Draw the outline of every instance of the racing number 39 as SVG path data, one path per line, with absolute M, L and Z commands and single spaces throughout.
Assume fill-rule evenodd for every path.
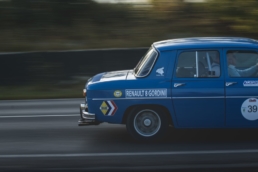
M 258 119 L 258 99 L 254 98 L 250 98 L 246 100 L 245 100 L 242 105 L 241 108 L 241 112 L 243 116 L 245 119 L 253 121 Z
M 257 112 L 257 106 L 255 105 L 251 106 L 250 104 L 248 107 L 248 111 L 249 113 L 253 112 Z

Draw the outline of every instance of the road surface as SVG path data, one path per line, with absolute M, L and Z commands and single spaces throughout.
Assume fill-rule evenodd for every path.
M 176 130 L 169 127 L 168 136 L 161 142 L 144 143 L 136 141 L 129 136 L 124 125 L 120 125 L 104 123 L 97 126 L 86 126 L 80 127 L 76 124 L 79 118 L 79 104 L 83 99 L 61 99 L 59 100 L 42 100 L 0 101 L 0 171 L 86 171 L 116 171 L 129 170 L 136 171 L 140 170 L 151 171 L 159 170 L 168 171 L 174 170 L 181 171 L 191 170 L 202 171 L 216 171 L 238 169 L 245 171 L 255 171 L 258 167 L 258 144 L 257 129 L 232 129 L 228 130 L 222 129 L 196 130 L 190 129 Z

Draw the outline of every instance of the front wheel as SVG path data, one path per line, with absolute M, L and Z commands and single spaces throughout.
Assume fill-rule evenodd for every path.
M 159 108 L 151 108 L 145 107 L 147 108 L 143 108 L 137 107 L 139 108 L 136 108 L 129 114 L 126 125 L 128 131 L 135 139 L 140 140 L 157 140 L 163 137 L 165 134 L 167 130 L 168 126 L 168 121 L 165 113 Z

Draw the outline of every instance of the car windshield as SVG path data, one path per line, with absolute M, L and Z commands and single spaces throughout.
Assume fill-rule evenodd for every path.
M 153 65 L 156 60 L 158 54 L 155 50 L 155 49 L 151 47 L 147 52 L 141 59 L 137 65 L 134 70 L 135 75 L 138 77 L 143 77 L 147 75 L 148 75 L 151 70 Z

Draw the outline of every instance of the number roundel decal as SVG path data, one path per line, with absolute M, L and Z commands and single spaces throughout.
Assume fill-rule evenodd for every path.
M 242 105 L 241 110 L 241 112 L 244 118 L 246 118 L 248 120 L 257 120 L 258 118 L 258 99 L 254 98 L 250 98 L 246 100 L 245 100 Z

